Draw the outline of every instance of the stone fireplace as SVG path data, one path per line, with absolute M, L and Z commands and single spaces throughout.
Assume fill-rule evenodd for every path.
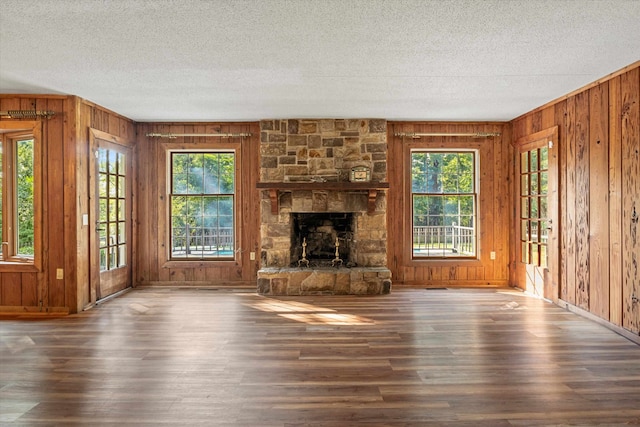
M 391 273 L 387 267 L 386 204 L 386 120 L 266 120 L 261 122 L 261 162 L 259 187 L 262 191 L 261 210 L 261 264 L 258 273 L 258 292 L 262 294 L 282 295 L 333 294 L 378 294 L 391 292 Z M 351 168 L 363 166 L 369 168 L 371 180 L 366 182 L 349 182 Z M 300 262 L 304 242 L 308 264 Z M 337 242 L 339 262 L 334 262 Z

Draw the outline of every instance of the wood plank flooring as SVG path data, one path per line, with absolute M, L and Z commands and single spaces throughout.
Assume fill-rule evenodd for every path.
M 169 426 L 474 426 L 619 425 L 640 424 L 640 347 L 600 325 L 559 308 L 516 291 L 467 289 L 449 290 L 397 289 L 387 296 L 264 297 L 251 293 L 197 289 L 146 288 L 134 290 L 78 315 L 51 319 L 7 319 L 0 321 L 0 424 L 16 426 Z

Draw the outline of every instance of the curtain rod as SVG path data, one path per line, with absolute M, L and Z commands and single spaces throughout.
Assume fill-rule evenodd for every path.
M 487 138 L 502 135 L 498 132 L 478 132 L 476 133 L 395 133 L 395 136 L 400 137 L 404 137 L 419 138 L 423 136 L 426 137 L 446 137 L 450 136 L 459 137 Z
M 35 118 L 42 117 L 49 119 L 56 114 L 54 111 L 46 110 L 8 110 L 6 111 L 0 111 L 0 116 L 4 116 L 13 119 Z
M 207 134 L 185 133 L 181 134 L 167 133 L 147 133 L 146 136 L 149 137 L 154 137 L 174 139 L 180 137 L 221 137 L 225 138 L 238 137 L 247 137 L 251 136 L 251 133 L 213 133 Z

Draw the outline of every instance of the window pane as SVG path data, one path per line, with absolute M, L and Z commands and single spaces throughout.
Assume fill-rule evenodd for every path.
M 538 151 L 539 150 L 535 149 L 531 151 L 530 152 L 530 169 L 531 171 L 535 171 L 539 170 L 538 165 Z
M 102 199 L 99 199 L 99 221 L 102 222 L 106 222 L 107 220 L 107 203 L 108 199 L 104 198 L 100 198 Z
M 527 218 L 529 214 L 529 198 L 525 197 L 521 197 L 521 210 L 520 214 L 521 218 Z
M 100 271 L 103 271 L 107 270 L 107 249 L 103 248 L 101 248 L 100 251 Z
M 525 173 L 529 171 L 529 152 L 525 152 L 521 154 L 521 173 Z
M 533 195 L 539 194 L 538 189 L 539 178 L 539 174 L 535 173 L 530 175 L 530 194 Z
M 174 197 L 173 196 L 171 200 L 171 214 L 174 219 L 176 216 L 183 217 L 187 217 L 187 204 L 186 202 L 187 198 L 183 196 Z
M 532 197 L 528 200 L 530 200 L 530 212 L 528 217 L 531 218 L 537 218 L 539 217 L 538 212 L 538 207 L 539 197 Z
M 521 195 L 525 196 L 528 195 L 529 195 L 529 175 L 522 175 L 521 178 Z
M 426 185 L 426 177 L 427 153 L 412 153 L 412 191 L 415 193 L 426 193 L 427 186 Z
M 98 191 L 99 197 L 107 197 L 108 193 L 107 194 L 108 183 L 107 185 L 108 176 L 105 174 L 101 173 L 99 174 Z
M 173 194 L 183 194 L 187 193 L 187 177 L 188 159 L 188 155 L 184 154 L 178 154 L 174 153 L 172 156 L 172 188 L 171 190 Z
M 108 230 L 107 229 L 107 224 L 101 223 L 98 230 L 99 234 L 99 244 L 101 248 L 104 248 L 108 246 L 107 235 Z
M 187 217 L 192 219 L 201 217 L 202 213 L 202 197 L 195 197 L 191 196 L 186 198 L 187 204 Z
M 125 155 L 117 152 L 117 160 L 118 164 L 117 171 L 118 174 L 123 176 L 126 175 L 126 170 Z
M 546 218 L 548 217 L 547 212 L 547 198 L 546 196 L 543 196 L 539 197 L 540 210 L 539 215 L 540 218 Z
M 203 203 L 204 215 L 208 217 L 217 217 L 218 213 L 218 207 L 219 197 L 203 197 Z
M 544 194 L 546 195 L 548 191 L 548 176 L 547 172 L 541 172 L 540 175 L 540 194 Z
M 108 160 L 108 165 L 107 169 L 110 174 L 116 174 L 117 172 L 117 164 L 118 154 L 117 152 L 112 150 L 108 150 L 108 156 L 107 154 Z
M 540 170 L 548 170 L 548 147 L 542 147 L 540 150 Z
M 109 175 L 108 178 L 108 193 L 109 197 L 118 197 L 117 186 L 118 177 L 115 175 Z
M 434 153 L 427 157 L 427 193 L 442 193 L 443 189 L 442 188 L 441 172 L 442 160 L 443 154 Z
M 118 189 L 117 196 L 121 198 L 124 198 L 125 196 L 125 192 L 126 188 L 125 183 L 125 177 L 123 176 L 119 176 L 118 179 Z
M 118 259 L 119 263 L 120 268 L 121 267 L 126 265 L 126 245 L 121 245 L 118 247 L 119 253 Z
M 228 196 L 224 196 L 219 198 L 219 214 L 224 215 L 232 215 L 233 213 L 233 198 Z
M 118 211 L 117 219 L 120 220 L 124 221 L 126 218 L 126 211 L 125 206 L 126 208 L 126 203 L 124 199 L 117 199 Z
M 203 155 L 199 154 L 189 154 L 189 164 L 187 174 L 187 189 L 188 194 L 203 194 L 204 192 L 203 177 L 204 179 Z
M 118 211 L 117 208 L 117 199 L 109 199 L 108 202 L 108 220 L 111 221 L 115 221 L 118 219 L 117 216 Z
M 220 194 L 219 163 L 219 155 L 212 153 L 206 153 L 203 158 L 204 166 L 203 164 L 204 178 L 204 188 L 203 193 L 212 194 Z
M 98 149 L 98 169 L 100 173 L 106 173 L 108 170 L 108 151 L 102 148 Z
M 537 242 L 539 241 L 538 222 L 536 221 L 530 221 L 530 228 L 531 226 L 530 232 L 531 234 L 529 238 L 530 241 Z
M 459 164 L 459 193 L 474 193 L 474 157 L 472 153 L 463 153 L 458 156 Z
M 235 189 L 235 162 L 233 154 L 225 153 L 227 154 L 220 154 L 220 168 L 221 172 L 220 183 L 221 193 L 226 194 L 230 194 L 234 193 Z
M 118 244 L 122 244 L 126 243 L 126 231 L 125 222 L 119 222 L 118 225 L 118 237 L 117 242 Z
M 531 251 L 530 258 L 530 263 L 534 265 L 539 265 L 539 245 L 535 244 L 530 244 Z

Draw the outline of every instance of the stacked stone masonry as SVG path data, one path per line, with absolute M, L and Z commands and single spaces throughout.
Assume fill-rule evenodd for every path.
M 371 168 L 371 180 L 376 181 L 385 181 L 387 170 L 386 121 L 381 119 L 369 120 L 328 120 L 265 120 L 261 122 L 261 172 L 260 177 L 262 182 L 308 182 L 316 180 L 336 182 L 348 182 L 351 168 L 358 166 L 366 166 Z

